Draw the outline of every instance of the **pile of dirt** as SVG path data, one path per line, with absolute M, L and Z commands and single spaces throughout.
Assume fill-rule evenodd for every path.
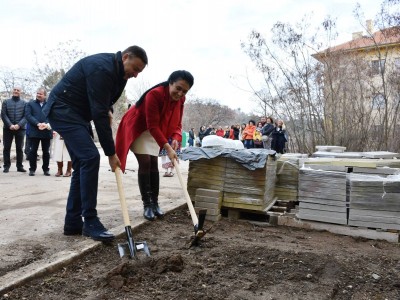
M 200 247 L 187 249 L 193 229 L 190 217 L 185 209 L 179 209 L 167 215 L 164 219 L 149 223 L 134 232 L 134 238 L 147 241 L 152 255 L 148 258 L 140 251 L 138 260 L 121 259 L 118 254 L 116 244 L 125 240 L 121 239 L 110 245 L 104 245 L 59 271 L 7 292 L 1 299 L 159 299 L 324 299 L 400 299 L 400 245 L 382 241 L 376 241 L 335 235 L 327 232 L 309 231 L 285 227 L 257 226 L 245 221 L 233 221 L 226 219 L 214 224 L 211 231 L 203 239 Z M 206 223 L 206 228 L 211 225 Z

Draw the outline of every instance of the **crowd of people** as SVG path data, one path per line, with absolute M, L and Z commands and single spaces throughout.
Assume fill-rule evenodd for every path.
M 34 177 L 37 167 L 37 162 L 39 158 L 38 152 L 40 144 L 42 151 L 42 168 L 44 176 L 50 176 L 49 167 L 51 152 L 59 167 L 59 171 L 54 175 L 58 177 L 62 176 L 67 177 L 71 177 L 71 160 L 66 150 L 61 136 L 54 131 L 42 111 L 46 104 L 47 92 L 45 88 L 41 87 L 36 91 L 36 98 L 29 101 L 26 101 L 21 98 L 21 88 L 17 86 L 13 88 L 12 97 L 6 100 L 2 103 L 1 117 L 4 125 L 3 130 L 3 158 L 4 162 L 3 167 L 3 173 L 8 173 L 11 166 L 10 152 L 13 140 L 15 141 L 16 155 L 16 163 L 17 171 L 23 173 L 27 172 L 23 165 L 23 154 L 26 153 L 26 159 L 29 163 L 29 175 Z M 64 175 L 62 172 L 62 165 L 65 160 L 68 166 Z M 53 143 L 53 137 L 57 138 Z M 55 151 L 51 151 L 53 146 Z
M 203 125 L 199 129 L 197 137 L 193 127 L 189 131 L 189 137 L 188 142 L 189 146 L 196 146 L 200 147 L 202 145 L 202 141 L 205 136 L 214 135 L 229 139 L 242 141 L 246 149 L 257 148 L 271 149 L 281 154 L 285 153 L 287 149 L 288 136 L 284 122 L 279 119 L 274 122 L 273 117 L 261 117 L 259 121 L 250 120 L 246 123 L 222 127 L 222 126 L 215 127 L 211 125 L 207 127 Z

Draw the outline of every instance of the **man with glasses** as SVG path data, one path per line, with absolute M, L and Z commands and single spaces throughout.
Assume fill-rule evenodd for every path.
M 4 101 L 2 105 L 1 117 L 4 125 L 3 130 L 3 145 L 4 143 L 3 153 L 4 167 L 3 172 L 8 174 L 11 164 L 10 153 L 13 140 L 15 136 L 16 154 L 16 164 L 18 172 L 26 172 L 23 166 L 23 149 L 26 127 L 25 110 L 26 102 L 20 98 L 21 91 L 21 87 L 14 87 L 11 98 Z

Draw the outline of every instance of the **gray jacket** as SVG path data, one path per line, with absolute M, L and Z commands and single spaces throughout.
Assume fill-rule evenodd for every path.
M 4 101 L 2 105 L 1 116 L 2 122 L 3 120 L 4 128 L 8 128 L 12 125 L 18 124 L 22 130 L 26 128 L 25 110 L 26 102 L 19 97 L 13 97 Z

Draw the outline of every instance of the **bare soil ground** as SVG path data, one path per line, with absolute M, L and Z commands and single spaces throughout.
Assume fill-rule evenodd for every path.
M 335 235 L 327 232 L 311 231 L 286 227 L 261 226 L 252 224 L 246 221 L 224 219 L 214 224 L 210 232 L 204 237 L 200 246 L 188 249 L 188 243 L 194 231 L 186 207 L 171 212 L 162 220 L 146 223 L 134 232 L 134 239 L 139 240 L 147 240 L 152 256 L 148 258 L 140 251 L 138 261 L 120 258 L 116 246 L 118 242 L 125 242 L 124 238 L 117 240 L 111 245 L 103 245 L 70 265 L 45 277 L 36 279 L 1 296 L 1 299 L 182 299 L 251 299 L 388 299 L 400 299 L 400 244 Z M 43 250 L 39 248 L 31 250 L 33 259 L 36 255 L 40 256 Z M 213 223 L 206 223 L 206 229 Z

